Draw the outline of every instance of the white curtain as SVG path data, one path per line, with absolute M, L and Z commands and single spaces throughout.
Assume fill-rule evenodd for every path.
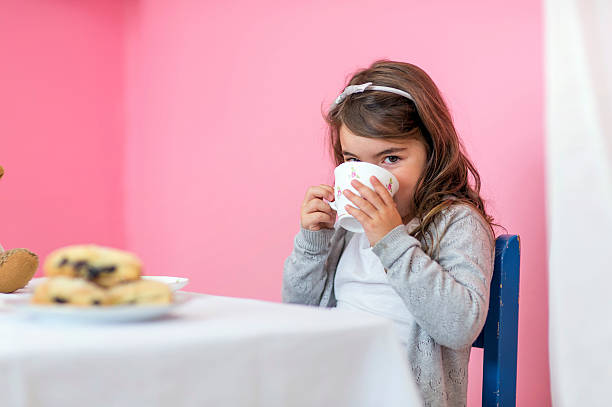
M 554 406 L 612 406 L 612 0 L 545 0 L 547 180 L 549 256 L 549 333 L 552 398 Z

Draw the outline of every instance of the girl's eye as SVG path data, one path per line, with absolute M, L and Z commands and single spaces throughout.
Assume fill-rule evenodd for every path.
M 350 157 L 349 158 L 345 158 L 345 162 L 352 161 L 352 160 L 357 161 L 358 161 L 357 159 Z
M 399 159 L 399 157 L 397 156 L 387 156 L 384 162 L 389 163 L 396 163 Z M 388 160 L 390 161 L 387 161 Z

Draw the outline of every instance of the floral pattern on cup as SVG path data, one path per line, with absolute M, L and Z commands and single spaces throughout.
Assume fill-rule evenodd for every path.
M 351 167 L 351 179 L 356 178 L 360 178 L 355 169 L 353 168 L 355 167 Z
M 336 187 L 337 191 L 336 197 L 340 197 L 342 195 L 342 191 L 340 187 L 338 186 Z
M 389 182 L 386 187 L 389 192 L 391 193 L 392 191 L 393 179 L 391 178 L 390 177 Z

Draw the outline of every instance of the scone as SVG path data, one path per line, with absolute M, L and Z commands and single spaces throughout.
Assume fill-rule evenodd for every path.
M 62 276 L 74 278 L 84 278 L 104 287 L 111 287 L 120 283 L 140 279 L 142 264 L 138 258 L 131 253 L 117 249 L 94 245 L 74 245 L 57 249 L 47 256 L 43 268 L 46 275 L 50 277 Z
M 171 302 L 172 298 L 172 292 L 166 284 L 160 282 L 140 279 L 142 280 L 121 284 L 110 288 L 107 292 L 109 304 L 113 305 L 130 304 L 166 304 Z
M 105 290 L 92 283 L 85 280 L 66 277 L 53 277 L 36 287 L 31 302 L 35 304 L 56 304 L 54 305 L 62 304 L 80 306 L 92 306 L 107 305 L 108 298 Z

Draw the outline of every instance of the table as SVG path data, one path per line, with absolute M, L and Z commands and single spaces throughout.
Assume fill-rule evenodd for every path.
M 0 393 L 3 406 L 17 407 L 54 406 L 307 406 L 420 406 L 420 397 L 401 346 L 390 321 L 379 317 L 347 311 L 189 293 L 190 299 L 170 315 L 154 321 L 102 324 L 55 322 L 25 318 L 5 308 L 0 313 Z

